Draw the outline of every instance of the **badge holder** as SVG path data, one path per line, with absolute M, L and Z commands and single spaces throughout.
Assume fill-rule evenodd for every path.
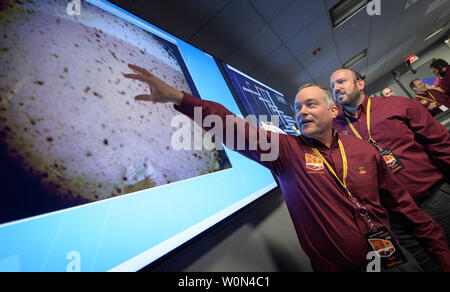
M 369 141 L 380 153 L 383 159 L 393 173 L 397 173 L 398 172 L 404 168 L 404 166 L 400 160 L 393 152 L 389 147 L 385 147 L 384 149 L 377 145 L 375 141 L 371 138 Z

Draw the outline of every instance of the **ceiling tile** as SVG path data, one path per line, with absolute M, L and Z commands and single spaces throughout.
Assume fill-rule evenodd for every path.
M 242 46 L 230 56 L 226 60 L 231 64 L 246 64 L 247 68 L 252 68 L 267 57 L 270 53 L 274 52 L 277 48 L 281 46 L 281 43 L 276 35 L 272 31 L 269 26 L 265 26 L 259 31 L 255 34 Z
M 225 59 L 250 38 L 265 25 L 264 21 L 248 3 L 248 1 L 232 0 L 230 4 L 224 8 L 221 12 L 190 39 L 194 44 L 201 48 L 206 48 L 207 51 L 214 52 L 217 57 Z
M 160 0 L 154 0 L 150 1 L 142 0 L 129 1 L 130 4 L 121 0 L 110 1 L 119 5 L 153 24 L 182 39 L 187 40 L 207 22 L 211 18 L 228 4 L 231 0 L 192 0 L 188 1 L 182 0 L 174 0 L 170 1 Z M 192 9 L 193 5 L 197 9 Z
M 323 1 L 307 1 L 297 0 L 286 8 L 272 20 L 269 24 L 280 37 L 284 41 L 288 40 L 298 32 L 305 28 L 309 24 L 315 19 L 325 12 Z
M 331 26 L 329 18 L 327 13 L 323 13 L 323 14 L 289 40 L 286 44 L 293 53 L 295 55 L 302 53 L 307 49 L 309 49 L 331 32 Z
M 326 0 L 326 6 L 328 10 L 330 9 L 340 2 L 342 1 L 340 0 Z
M 292 55 L 284 46 L 281 46 L 273 52 L 257 66 L 258 68 L 262 64 L 267 68 L 272 68 L 273 70 L 277 70 L 277 69 L 282 67 L 287 64 L 291 63 L 296 62 L 295 58 Z
M 336 70 L 342 67 L 339 61 L 338 55 L 336 50 L 331 50 L 306 67 L 306 71 L 308 72 L 315 82 L 320 84 L 328 88 L 329 86 L 329 79 L 332 73 Z
M 334 29 L 334 34 L 336 38 L 337 41 L 342 40 L 344 40 L 350 37 L 355 33 L 359 31 L 361 27 L 364 27 L 369 25 L 372 17 L 368 15 L 365 9 L 365 7 L 358 12 L 346 21 L 344 22 Z
M 251 3 L 263 17 L 266 21 L 270 21 L 285 8 L 293 2 L 296 0 L 275 0 L 277 1 L 271 0 L 250 0 Z
M 348 38 L 341 40 L 336 39 L 337 46 L 340 57 L 343 63 L 348 61 L 363 50 L 368 48 L 369 42 L 370 27 L 369 25 L 361 27 L 356 31 Z
M 333 37 L 331 32 L 324 37 L 322 39 L 315 43 L 300 54 L 297 54 L 296 57 L 304 67 L 307 67 L 321 58 L 323 57 L 321 56 L 327 55 L 328 52 L 332 50 L 336 50 L 336 46 L 335 48 Z M 320 52 L 319 52 L 315 55 L 314 56 L 313 52 L 318 49 L 320 48 Z M 340 63 L 340 59 L 336 60 Z
M 399 4 L 391 6 L 388 10 L 386 6 L 382 6 L 382 13 L 380 16 L 374 17 L 372 19 L 370 31 L 369 45 L 368 56 L 369 63 L 377 63 L 377 59 L 378 60 L 390 51 L 393 39 L 397 30 L 397 27 L 404 9 L 404 3 L 396 2 Z

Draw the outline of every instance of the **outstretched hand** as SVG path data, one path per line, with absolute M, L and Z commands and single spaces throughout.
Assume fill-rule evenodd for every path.
M 128 67 L 133 70 L 136 74 L 122 74 L 126 78 L 136 80 L 146 83 L 150 88 L 151 94 L 144 94 L 136 96 L 134 100 L 145 101 L 150 101 L 154 103 L 163 103 L 172 102 L 179 106 L 183 97 L 183 93 L 171 87 L 161 80 L 143 68 L 135 65 L 129 64 Z

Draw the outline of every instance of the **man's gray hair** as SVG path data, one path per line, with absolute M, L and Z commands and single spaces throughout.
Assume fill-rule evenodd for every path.
M 329 108 L 334 105 L 335 105 L 335 101 L 331 91 L 324 87 L 320 85 L 312 83 L 306 83 L 299 88 L 299 91 L 309 87 L 317 87 L 323 90 L 323 96 Z

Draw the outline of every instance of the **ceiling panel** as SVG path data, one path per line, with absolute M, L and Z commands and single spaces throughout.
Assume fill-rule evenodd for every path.
M 324 13 L 316 19 L 302 30 L 295 35 L 289 41 L 285 42 L 294 55 L 300 54 L 314 46 L 322 39 L 331 32 L 330 22 L 329 18 L 328 13 Z
M 266 21 L 270 21 L 271 20 L 275 17 L 284 9 L 296 0 L 250 0 L 250 2 Z
M 112 0 L 111 2 L 130 10 L 135 14 L 164 29 L 176 36 L 183 39 L 187 40 L 217 13 L 230 3 L 230 0 L 191 0 L 187 1 L 183 0 L 154 0 L 150 1 L 146 0 L 136 0 L 132 1 L 116 0 Z M 194 6 L 198 8 L 194 10 L 190 8 Z
M 382 6 L 382 14 L 379 16 L 373 18 L 372 21 L 370 30 L 369 47 L 368 53 L 369 63 L 377 63 L 377 60 L 383 56 L 389 49 L 396 34 L 396 28 L 399 22 L 404 8 L 404 4 L 400 1 L 390 1 L 397 4 L 389 7 L 388 10 L 386 6 Z
M 231 55 L 226 59 L 226 61 L 236 67 L 240 66 L 241 67 L 250 70 L 263 60 L 271 53 L 275 51 L 282 44 L 277 37 L 267 25 L 255 34 L 245 43 Z
M 326 0 L 326 6 L 328 10 L 335 6 L 335 5 L 341 1 L 342 0 Z
M 275 71 L 274 71 L 269 75 L 267 77 L 269 80 L 273 79 L 277 79 L 284 80 L 284 82 L 295 82 L 295 80 L 294 76 L 298 76 L 302 75 L 307 74 L 301 65 L 297 62 L 294 62 L 286 64 L 284 66 Z
M 325 55 L 331 50 L 336 50 L 336 46 L 334 44 L 333 33 L 329 33 L 321 39 L 313 44 L 305 50 L 300 54 L 296 55 L 296 57 L 304 67 L 307 67 L 313 63 L 320 59 Z M 315 56 L 313 52 L 320 48 L 320 52 L 318 52 Z M 341 63 L 339 57 L 336 61 Z
M 295 58 L 292 55 L 287 49 L 285 46 L 281 46 L 278 48 L 273 52 L 264 60 L 256 67 L 258 67 L 262 64 L 268 68 L 273 68 L 273 70 L 277 70 L 285 65 L 290 63 L 297 62 Z
M 357 31 L 348 38 L 344 40 L 336 40 L 339 55 L 343 63 L 348 61 L 356 55 L 363 51 L 363 50 L 368 48 L 369 42 L 370 25 L 368 25 L 364 27 L 360 27 L 358 31 Z
M 261 78 L 261 80 L 266 80 L 267 77 L 284 66 L 284 65 L 289 63 L 296 62 L 295 58 L 292 55 L 284 46 L 281 46 L 271 53 L 262 61 L 249 71 L 248 73 L 253 76 Z
M 368 15 L 365 8 L 362 9 L 346 21 L 342 23 L 334 29 L 334 33 L 337 42 L 344 40 L 350 37 L 354 34 L 360 31 L 360 27 L 364 27 L 369 25 L 373 17 L 369 16 Z
M 326 11 L 323 2 L 315 0 L 314 1 L 306 0 L 297 0 L 287 7 L 270 22 L 269 24 L 280 37 L 284 41 L 288 40 L 322 14 Z
M 236 0 L 232 0 L 230 4 L 226 6 L 223 10 L 198 32 L 189 39 L 202 48 L 207 48 L 207 51 L 214 52 L 214 55 L 222 59 L 225 59 L 244 43 L 248 41 L 251 37 L 254 34 L 262 28 L 266 24 L 263 20 L 247 1 Z
M 336 69 L 341 68 L 341 64 L 340 64 L 337 52 L 335 49 L 329 51 L 314 62 L 307 66 L 306 70 L 310 75 L 313 78 L 314 82 L 318 83 L 326 87 L 329 87 L 329 78 Z

